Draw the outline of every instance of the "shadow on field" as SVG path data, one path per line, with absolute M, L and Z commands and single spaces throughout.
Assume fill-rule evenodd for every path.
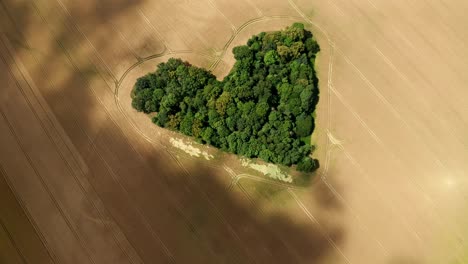
M 113 101 L 112 87 L 102 79 L 108 74 L 100 74 L 104 67 L 94 65 L 90 58 L 96 57 L 91 50 L 83 53 L 80 47 L 88 42 L 75 27 L 75 23 L 104 25 L 109 21 L 128 12 L 135 12 L 134 7 L 140 5 L 141 1 L 104 1 L 87 2 L 68 6 L 72 19 L 65 17 L 63 21 L 47 12 L 50 5 L 60 11 L 58 1 L 17 1 L 1 0 L 2 13 L 7 10 L 9 23 L 2 26 L 2 31 L 7 40 L 2 40 L 1 46 L 11 45 L 10 54 L 2 54 L 3 63 L 13 65 L 13 56 L 18 55 L 25 65 L 40 94 L 45 100 L 77 152 L 74 157 L 81 166 L 82 176 L 90 183 L 89 192 L 95 192 L 104 205 L 108 216 L 122 231 L 137 256 L 145 263 L 331 263 L 339 256 L 324 234 L 330 236 L 338 247 L 345 240 L 345 232 L 340 226 L 327 226 L 320 229 L 311 221 L 299 221 L 292 216 L 279 214 L 261 215 L 255 203 L 245 200 L 240 192 L 228 191 L 225 183 L 219 179 L 221 173 L 202 164 L 192 164 L 184 168 L 166 151 L 145 141 L 121 115 Z M 338 213 L 341 208 L 335 197 L 324 188 L 312 198 L 324 211 L 331 210 Z M 110 52 L 113 48 L 113 42 L 120 36 L 113 36 L 109 26 L 109 37 L 95 39 L 94 48 L 100 53 Z M 73 223 L 78 227 L 98 224 L 94 219 L 100 216 L 84 208 L 67 208 L 67 210 L 80 210 L 89 216 L 89 220 Z M 54 244 L 50 241 L 49 250 L 56 256 L 83 249 L 74 248 L 67 252 L 55 252 Z M 116 54 L 116 60 L 123 59 L 127 54 Z M 128 256 L 122 258 L 122 264 L 131 262 Z M 44 34 L 50 34 L 52 39 L 39 38 Z M 94 252 L 95 255 L 114 253 L 110 252 Z M 321 215 L 314 215 L 317 220 Z
M 180 168 L 176 162 L 165 153 L 157 150 L 147 144 L 141 147 L 142 157 L 147 165 L 138 175 L 134 174 L 129 181 L 134 181 L 142 183 L 134 189 L 135 195 L 147 196 L 152 202 L 148 209 L 141 209 L 146 213 L 159 215 L 151 222 L 155 229 L 161 229 L 160 234 L 168 238 L 177 237 L 179 245 L 173 245 L 175 258 L 177 263 L 185 263 L 189 260 L 193 263 L 325 263 L 337 253 L 324 235 L 324 232 L 333 239 L 338 246 L 344 240 L 343 230 L 337 226 L 328 226 L 325 230 L 321 230 L 311 222 L 296 221 L 290 215 L 274 214 L 263 215 L 257 204 L 249 202 L 239 190 L 227 191 L 227 184 L 219 180 L 223 173 L 198 163 L 186 167 L 187 171 Z M 163 226 L 158 223 L 171 223 Z M 168 210 L 175 211 L 169 215 Z M 319 220 L 321 215 L 315 215 Z
M 318 204 L 322 209 L 327 210 L 339 211 L 344 207 L 341 201 L 337 199 L 336 194 L 321 180 L 317 182 L 314 191 L 315 198 Z M 343 195 L 342 186 L 337 183 L 333 181 L 332 177 L 327 177 L 327 181 L 328 185 L 332 186 L 335 192 Z

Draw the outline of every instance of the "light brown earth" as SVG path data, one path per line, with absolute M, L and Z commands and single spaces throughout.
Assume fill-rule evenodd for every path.
M 467 103 L 468 37 L 466 30 L 468 3 L 456 0 L 447 2 L 362 0 L 307 1 L 303 0 L 272 0 L 137 1 L 0 0 L 0 263 L 380 263 L 384 264 L 467 263 L 468 237 L 468 107 Z M 318 61 L 321 95 L 317 113 L 317 130 L 313 137 L 322 166 L 309 187 L 297 187 L 273 181 L 241 166 L 237 158 L 204 147 L 216 157 L 212 160 L 198 159 L 171 147 L 168 139 L 179 136 L 155 127 L 147 117 L 130 108 L 130 91 L 135 79 L 171 57 L 180 57 L 212 70 L 220 78 L 228 73 L 234 61 L 229 50 L 261 31 L 278 30 L 296 21 L 302 21 L 313 31 L 322 48 Z

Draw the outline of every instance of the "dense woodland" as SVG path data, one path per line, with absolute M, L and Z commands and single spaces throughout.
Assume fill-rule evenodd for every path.
M 200 142 L 212 145 L 226 151 L 250 158 L 259 158 L 265 161 L 288 166 L 297 165 L 297 170 L 308 172 L 315 170 L 318 166 L 318 161 L 310 158 L 311 151 L 310 136 L 314 129 L 314 111 L 319 97 L 318 82 L 314 68 L 315 58 L 320 49 L 311 32 L 304 29 L 304 24 L 296 23 L 284 30 L 276 32 L 261 33 L 248 40 L 247 45 L 235 47 L 233 51 L 236 62 L 231 71 L 222 81 L 218 81 L 209 71 L 191 65 L 179 59 L 170 58 L 166 63 L 159 64 L 156 71 L 139 78 L 136 83 L 132 95 L 134 108 L 145 113 L 157 113 L 152 121 L 159 126 L 194 137 Z

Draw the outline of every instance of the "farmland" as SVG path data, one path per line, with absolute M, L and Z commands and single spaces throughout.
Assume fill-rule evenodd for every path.
M 467 3 L 459 0 L 445 3 L 387 1 L 223 0 L 179 1 L 137 1 L 1 0 L 0 5 L 0 217 L 0 263 L 380 263 L 384 264 L 465 263 L 468 246 L 468 183 L 466 179 L 468 152 L 468 111 L 466 107 L 468 58 L 468 37 L 465 33 Z M 156 65 L 174 56 L 209 70 L 220 79 L 228 74 L 235 62 L 231 50 L 258 33 L 279 30 L 300 21 L 313 33 L 321 48 L 316 61 L 320 90 L 313 141 L 321 166 L 308 185 L 276 181 L 244 165 L 238 157 L 220 153 L 212 148 L 193 144 L 191 155 L 173 145 L 174 140 L 190 144 L 190 139 L 157 127 L 149 117 L 132 109 L 130 93 L 137 78 L 155 70 Z

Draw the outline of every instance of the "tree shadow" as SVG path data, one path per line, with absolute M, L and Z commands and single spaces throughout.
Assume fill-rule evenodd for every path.
M 343 195 L 343 191 L 341 186 L 332 179 L 326 178 L 326 182 L 322 179 L 315 183 L 313 187 L 314 195 L 314 199 L 316 199 L 318 203 L 323 209 L 328 210 L 337 210 L 339 211 L 343 209 L 343 205 L 341 201 L 337 197 L 338 193 L 339 194 Z
M 265 215 L 254 201 L 249 201 L 240 190 L 229 191 L 227 182 L 220 180 L 221 172 L 200 163 L 189 165 L 185 169 L 178 167 L 174 159 L 148 145 L 147 150 L 151 153 L 142 155 L 150 167 L 148 173 L 158 172 L 148 179 L 143 179 L 144 175 L 137 176 L 136 182 L 145 182 L 149 192 L 159 193 L 153 199 L 161 200 L 166 192 L 169 198 L 163 198 L 165 207 L 169 203 L 171 208 L 178 208 L 189 226 L 191 225 L 200 251 L 207 250 L 203 255 L 203 260 L 195 261 L 195 256 L 189 257 L 193 263 L 322 263 L 332 257 L 336 257 L 337 252 L 327 239 L 331 237 L 338 246 L 344 241 L 344 230 L 339 226 L 320 227 L 311 222 L 294 221 L 294 216 L 277 213 Z M 170 236 L 185 228 L 174 225 L 164 227 Z M 184 263 L 186 256 L 178 256 L 177 263 Z M 185 240 L 190 239 L 180 231 L 179 239 Z M 158 214 L 167 209 L 153 207 L 153 210 L 159 210 Z M 134 191 L 140 191 L 145 187 L 140 186 Z M 180 254 L 185 255 L 182 247 Z

